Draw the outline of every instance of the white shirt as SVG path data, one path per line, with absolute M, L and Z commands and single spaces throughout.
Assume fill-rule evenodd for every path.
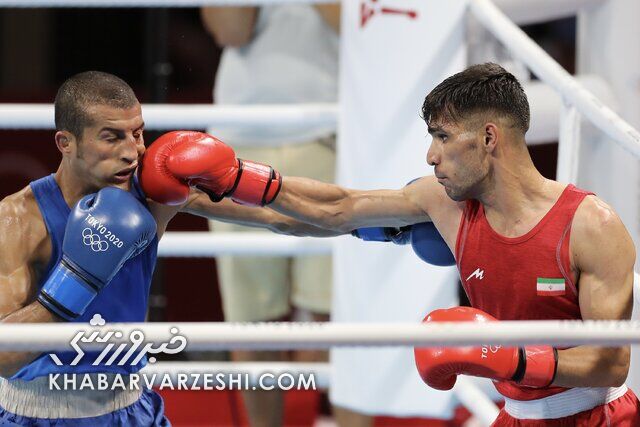
M 339 37 L 311 5 L 277 5 L 262 7 L 259 12 L 254 37 L 249 44 L 239 48 L 226 48 L 223 53 L 216 78 L 214 93 L 215 102 L 219 104 L 280 104 L 325 102 L 332 103 L 337 101 Z M 279 131 L 277 126 L 269 126 L 265 128 L 221 129 L 215 134 L 233 143 L 276 138 L 282 140 L 306 140 L 328 134 L 327 129 L 306 129 L 302 127 L 292 132 Z

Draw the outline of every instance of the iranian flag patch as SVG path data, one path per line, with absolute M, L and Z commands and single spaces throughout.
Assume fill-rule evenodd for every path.
M 542 278 L 538 277 L 537 280 L 537 296 L 560 296 L 565 294 L 565 279 L 549 278 Z

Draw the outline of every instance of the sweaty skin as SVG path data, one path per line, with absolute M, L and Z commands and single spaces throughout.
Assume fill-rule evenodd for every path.
M 343 232 L 366 226 L 401 226 L 429 220 L 433 221 L 451 250 L 455 249 L 456 237 L 466 199 L 477 199 L 483 204 L 487 220 L 496 232 L 507 237 L 522 236 L 532 229 L 552 207 L 566 185 L 544 178 L 535 168 L 528 153 L 523 135 L 515 130 L 506 119 L 495 118 L 491 121 L 481 121 L 477 127 L 478 117 L 471 117 L 458 123 L 442 122 L 430 123 L 429 131 L 433 139 L 427 154 L 427 162 L 434 167 L 435 176 L 424 177 L 402 189 L 362 191 L 348 189 L 303 178 L 285 177 L 280 194 L 271 207 L 285 214 L 321 227 Z M 614 211 L 596 196 L 587 196 L 577 209 L 572 225 L 570 244 L 571 267 L 578 278 L 579 304 L 583 320 L 628 320 L 631 314 L 635 247 L 626 229 Z M 629 370 L 630 347 L 601 348 L 580 346 L 558 352 L 558 371 L 553 385 L 567 387 L 613 387 L 623 384 Z
M 132 177 L 145 150 L 143 135 L 144 125 L 140 105 L 136 104 L 132 109 L 121 109 L 98 104 L 88 108 L 94 120 L 92 125 L 84 129 L 81 141 L 68 131 L 58 131 L 55 136 L 56 144 L 63 156 L 55 177 L 67 204 L 72 207 L 85 195 L 93 193 L 106 186 L 114 186 L 126 190 L 130 190 Z M 62 321 L 36 301 L 39 284 L 51 257 L 52 248 L 49 235 L 31 188 L 27 186 L 20 191 L 5 198 L 0 202 L 0 321 L 7 323 L 36 323 Z M 312 235 L 323 237 L 338 235 L 335 231 L 321 229 L 292 219 L 266 208 L 255 208 L 238 205 L 227 199 L 215 204 L 204 193 L 193 189 L 188 202 L 181 206 L 165 206 L 148 200 L 150 210 L 156 220 L 158 237 L 162 236 L 170 220 L 181 211 L 214 219 L 269 229 L 277 233 L 301 236 Z M 0 352 L 0 376 L 9 377 L 40 354 L 30 352 Z

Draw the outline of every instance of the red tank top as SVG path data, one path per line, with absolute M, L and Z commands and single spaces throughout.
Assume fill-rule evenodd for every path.
M 581 319 L 578 300 L 577 279 L 570 267 L 569 245 L 572 221 L 577 207 L 587 195 L 592 194 L 568 185 L 553 206 L 534 228 L 523 236 L 511 238 L 500 235 L 493 230 L 486 219 L 483 207 L 476 199 L 467 201 L 458 231 L 456 246 L 456 258 L 463 286 L 473 307 L 483 310 L 500 320 L 536 320 Z M 518 400 L 533 400 L 559 393 L 566 389 L 557 387 L 538 389 L 518 386 L 511 382 L 496 382 L 496 388 L 504 396 Z

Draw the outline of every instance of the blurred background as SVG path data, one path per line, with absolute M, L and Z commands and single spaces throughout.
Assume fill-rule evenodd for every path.
M 58 86 L 73 74 L 88 70 L 99 70 L 116 74 L 130 84 L 142 103 L 211 103 L 213 80 L 220 54 L 220 50 L 202 26 L 198 9 L 116 9 L 0 9 L 0 54 L 2 58 L 0 74 L 0 102 L 25 102 L 52 103 Z M 211 280 L 192 284 L 203 297 L 185 304 L 183 293 L 169 283 L 179 284 L 187 270 L 195 277 L 215 277 L 215 262 L 211 259 L 198 260 L 161 258 L 158 263 L 149 320 L 166 321 L 222 321 L 219 295 Z M 54 131 L 22 130 L 18 131 L 2 130 L 0 134 L 0 196 L 4 197 L 22 188 L 30 181 L 56 170 L 60 157 L 53 140 Z M 170 230 L 207 230 L 207 220 L 195 216 L 179 215 L 171 223 Z M 146 131 L 145 138 L 147 145 L 161 133 Z
M 197 8 L 171 9 L 110 8 L 81 9 L 0 9 L 0 103 L 17 102 L 52 103 L 59 84 L 73 74 L 88 70 L 100 70 L 116 74 L 131 85 L 142 103 L 211 103 L 213 84 L 221 50 L 204 28 Z M 215 263 L 213 259 L 181 259 L 159 258 L 149 320 L 160 321 L 222 321 L 219 293 L 210 281 L 190 284 L 206 297 L 184 304 L 183 293 L 177 291 L 185 272 L 191 272 L 192 277 L 214 277 Z M 56 170 L 60 157 L 53 140 L 54 130 L 0 130 L 0 197 L 4 197 L 24 187 L 30 181 Z M 575 18 L 570 18 L 524 27 L 525 31 L 572 74 L 575 66 Z M 558 143 L 549 140 L 549 144 L 530 146 L 536 164 L 546 177 L 554 177 Z M 189 215 L 179 215 L 170 224 L 170 231 L 200 231 L 207 229 L 207 220 Z M 147 146 L 160 134 L 156 132 L 145 131 Z
M 59 84 L 72 75 L 85 70 L 100 70 L 116 74 L 131 85 L 142 103 L 211 103 L 213 85 L 221 51 L 204 28 L 197 8 L 165 9 L 116 8 L 76 9 L 0 9 L 0 103 L 17 102 L 52 103 Z M 214 258 L 159 258 L 150 299 L 149 321 L 223 321 L 220 293 L 216 281 L 216 264 Z M 53 140 L 54 131 L 0 130 L 0 197 L 16 192 L 30 181 L 56 170 L 60 157 Z M 164 393 L 168 415 L 175 425 L 246 425 L 241 400 L 233 393 L 184 392 L 180 393 Z M 576 21 L 571 18 L 523 27 L 526 32 L 573 75 L 575 67 Z M 317 393 L 288 392 L 285 401 L 285 425 L 312 425 L 318 414 L 329 415 L 329 410 Z M 548 144 L 529 146 L 535 163 L 545 176 L 553 179 L 556 170 L 557 142 L 548 140 Z M 462 425 L 467 416 L 462 409 L 453 421 L 438 423 L 415 418 L 407 419 L 377 417 L 375 425 Z M 207 220 L 193 216 L 180 215 L 170 223 L 169 231 L 204 231 L 208 229 Z M 160 134 L 146 130 L 145 137 L 147 146 Z M 207 356 L 226 360 L 226 353 Z M 185 277 L 196 279 L 185 284 Z M 182 291 L 188 286 L 190 293 Z

